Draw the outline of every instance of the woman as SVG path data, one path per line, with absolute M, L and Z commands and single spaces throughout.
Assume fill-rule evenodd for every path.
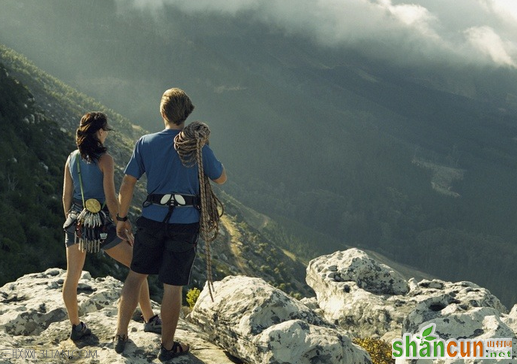
M 66 219 L 71 211 L 78 213 L 83 209 L 83 201 L 90 199 L 97 199 L 108 215 L 107 236 L 101 243 L 100 248 L 117 261 L 129 267 L 132 259 L 132 240 L 123 240 L 116 236 L 116 228 L 113 222 L 118 212 L 118 202 L 116 196 L 114 180 L 114 162 L 112 156 L 108 153 L 104 143 L 111 129 L 108 125 L 106 115 L 99 112 L 92 112 L 84 115 L 76 132 L 76 142 L 78 149 L 70 154 L 65 164 L 63 194 L 63 206 Z M 91 334 L 91 330 L 79 319 L 77 297 L 77 287 L 85 261 L 86 251 L 80 247 L 74 233 L 66 232 L 65 237 L 67 264 L 67 272 L 62 292 L 64 301 L 72 327 L 70 338 L 75 341 L 87 335 Z M 146 280 L 140 291 L 139 302 L 145 322 L 143 330 L 161 334 L 161 319 L 153 313 L 150 300 L 148 284 Z

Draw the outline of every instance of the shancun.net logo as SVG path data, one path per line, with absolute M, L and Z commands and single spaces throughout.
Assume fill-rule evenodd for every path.
M 443 359 L 450 358 L 473 359 L 512 359 L 512 338 L 472 339 L 450 339 L 446 341 L 435 334 L 436 324 L 433 323 L 423 327 L 419 334 L 414 335 L 407 333 L 400 339 L 392 340 L 392 357 L 404 359 Z

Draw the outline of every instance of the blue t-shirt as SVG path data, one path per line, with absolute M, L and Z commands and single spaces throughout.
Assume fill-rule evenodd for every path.
M 132 176 L 138 179 L 145 173 L 147 177 L 147 194 L 162 194 L 173 193 L 191 195 L 199 195 L 198 169 L 197 164 L 192 167 L 184 167 L 174 147 L 174 138 L 181 130 L 166 129 L 160 132 L 142 136 L 137 142 L 130 160 L 125 170 L 125 174 Z M 209 146 L 205 144 L 202 151 L 204 173 L 211 179 L 216 179 L 220 177 L 223 171 L 223 166 L 217 159 Z M 168 223 L 194 223 L 199 221 L 199 211 L 194 207 L 176 207 Z M 153 204 L 143 208 L 142 216 L 155 221 L 164 221 L 169 207 Z
M 91 198 L 97 199 L 102 205 L 105 200 L 105 195 L 103 185 L 103 174 L 96 162 L 88 163 L 83 159 L 78 151 L 75 151 L 70 154 L 69 167 L 73 182 L 74 190 L 73 196 L 74 200 L 82 200 L 81 188 L 78 171 L 77 160 L 79 159 L 84 196 L 85 201 Z

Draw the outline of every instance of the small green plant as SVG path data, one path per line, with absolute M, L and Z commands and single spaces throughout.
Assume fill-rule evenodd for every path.
M 392 348 L 390 344 L 385 341 L 377 339 L 367 338 L 356 338 L 352 341 L 358 345 L 365 349 L 369 354 L 372 360 L 372 364 L 393 364 L 396 362 L 392 357 Z
M 186 296 L 186 300 L 188 304 L 190 309 L 192 310 L 196 303 L 198 299 L 201 292 L 198 288 L 194 287 L 187 292 Z

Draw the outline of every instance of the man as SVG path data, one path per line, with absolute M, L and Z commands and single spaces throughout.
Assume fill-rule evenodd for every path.
M 148 196 L 143 205 L 142 215 L 136 222 L 138 229 L 135 238 L 133 258 L 130 270 L 122 290 L 119 308 L 118 325 L 115 341 L 115 350 L 119 353 L 123 352 L 127 339 L 128 324 L 137 304 L 138 293 L 141 285 L 149 274 L 157 274 L 164 287 L 161 309 L 162 327 L 162 343 L 158 359 L 164 361 L 188 352 L 189 346 L 174 340 L 182 302 L 182 286 L 189 283 L 191 269 L 195 258 L 197 241 L 199 234 L 199 193 L 198 166 L 184 167 L 174 147 L 174 139 L 183 129 L 187 118 L 195 108 L 185 92 L 175 87 L 164 92 L 161 100 L 160 109 L 165 126 L 163 131 L 142 136 L 136 144 L 131 158 L 126 168 L 119 194 L 120 209 L 117 218 L 117 234 L 123 238 L 132 231 L 127 216 L 137 180 L 145 173 L 147 177 L 147 188 Z M 205 145 L 202 150 L 204 174 L 216 183 L 221 184 L 226 181 L 226 172 L 209 147 Z

